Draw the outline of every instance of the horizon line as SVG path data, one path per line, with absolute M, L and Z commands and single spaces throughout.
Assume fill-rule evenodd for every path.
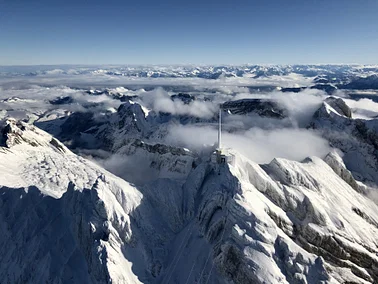
M 46 67 L 55 66 L 81 66 L 85 67 L 107 66 L 147 66 L 155 66 L 159 67 L 168 66 L 176 66 L 180 67 L 191 66 L 231 66 L 229 67 L 236 66 L 328 66 L 378 66 L 378 63 L 293 63 L 289 64 L 263 63 L 241 63 L 239 64 L 235 63 L 228 64 L 216 63 L 212 64 L 188 63 L 171 63 L 173 64 L 165 63 L 144 63 L 140 64 L 136 63 L 98 63 L 100 64 L 93 63 L 89 64 L 73 63 L 65 63 L 61 64 L 57 63 L 51 64 L 0 64 L 0 67 L 25 67 L 42 66 Z

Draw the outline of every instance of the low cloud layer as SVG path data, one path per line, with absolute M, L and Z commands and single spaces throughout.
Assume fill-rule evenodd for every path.
M 0 91 L 0 109 L 7 111 L 9 116 L 19 119 L 30 119 L 32 115 L 36 118 L 41 117 L 45 114 L 50 115 L 55 112 L 65 116 L 64 112 L 68 113 L 79 112 L 85 112 L 90 111 L 97 115 L 108 110 L 116 109 L 121 103 L 120 101 L 104 94 L 95 96 L 87 94 L 82 90 L 74 89 L 63 86 L 49 87 L 31 86 L 26 89 L 22 88 L 4 89 Z M 73 99 L 72 103 L 57 105 L 50 104 L 50 101 L 62 97 L 69 97 Z
M 325 92 L 317 90 L 307 89 L 303 91 L 298 93 L 286 93 L 276 92 L 272 94 L 271 98 L 276 100 L 284 106 L 289 112 L 289 116 L 294 120 L 298 127 L 306 127 L 312 118 L 312 117 L 315 112 L 321 105 L 324 100 L 327 96 Z
M 248 93 L 244 92 L 236 95 L 232 100 L 247 99 L 267 99 L 276 101 L 286 109 L 293 124 L 299 127 L 306 127 L 310 121 L 314 113 L 321 105 L 324 100 L 327 96 L 327 94 L 321 90 L 311 89 L 306 89 L 298 93 L 274 91 L 267 93 Z
M 331 149 L 327 141 L 314 132 L 304 129 L 298 129 L 290 128 L 267 130 L 259 128 L 253 128 L 241 133 L 223 133 L 222 140 L 225 147 L 233 148 L 250 159 L 258 163 L 269 163 L 273 158 L 278 157 L 300 161 L 309 156 L 313 156 L 324 157 Z M 183 146 L 195 150 L 200 150 L 205 145 L 213 145 L 217 140 L 217 129 L 208 127 L 184 126 L 173 126 L 170 130 L 165 142 L 179 146 Z

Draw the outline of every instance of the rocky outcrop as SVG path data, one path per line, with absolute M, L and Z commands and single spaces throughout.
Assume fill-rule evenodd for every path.
M 57 151 L 65 153 L 68 149 L 60 142 L 46 133 L 43 132 L 34 126 L 24 122 L 18 120 L 10 119 L 0 121 L 0 131 L 1 135 L 0 140 L 0 147 L 5 147 L 10 148 L 20 144 L 26 144 L 35 147 L 47 146 L 51 147 Z
M 352 118 L 352 112 L 350 108 L 345 102 L 343 99 L 334 97 L 329 97 L 325 100 L 325 104 L 326 103 L 331 107 L 340 115 L 344 116 L 348 118 Z
M 287 110 L 276 102 L 277 101 L 258 99 L 244 99 L 240 100 L 223 102 L 222 109 L 232 114 L 244 115 L 255 114 L 260 116 L 265 117 L 280 119 L 287 118 L 288 114 Z
M 68 96 L 61 96 L 59 97 L 58 97 L 54 99 L 49 101 L 51 105 L 57 105 L 70 104 L 74 102 L 74 99 L 72 97 Z
M 338 89 L 335 85 L 326 83 L 319 83 L 315 85 L 310 87 L 310 89 L 314 89 L 321 90 L 325 91 L 327 94 L 331 95 Z

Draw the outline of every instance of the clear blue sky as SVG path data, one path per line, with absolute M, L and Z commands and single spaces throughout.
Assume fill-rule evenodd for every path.
M 0 0 L 0 65 L 59 64 L 236 64 L 246 63 L 267 64 L 323 63 L 378 63 L 378 0 L 220 0 L 216 1 L 204 0 L 163 0 L 159 1 L 143 0 L 128 1 L 114 0 L 65 0 Z

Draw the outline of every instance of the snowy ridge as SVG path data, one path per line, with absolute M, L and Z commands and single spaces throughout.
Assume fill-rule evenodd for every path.
M 1 209 L 0 219 L 3 235 L 0 239 L 2 259 L 0 272 L 2 280 L 14 283 L 32 282 L 37 283 L 45 282 L 52 283 L 70 282 L 79 283 L 103 283 L 111 281 L 119 283 L 139 283 L 136 277 L 131 271 L 131 265 L 122 255 L 121 244 L 130 242 L 131 235 L 130 226 L 130 214 L 140 202 L 142 195 L 131 185 L 72 153 L 59 142 L 49 143 L 52 137 L 42 131 L 21 122 L 9 121 L 5 129 L 12 130 L 7 132 L 7 148 L 1 148 Z M 121 272 L 116 264 L 123 262 L 123 271 Z
M 341 98 L 329 97 L 323 104 L 319 110 L 315 113 L 312 121 L 309 126 L 322 132 L 322 134 L 330 143 L 334 147 L 343 151 L 343 160 L 348 170 L 351 171 L 355 179 L 364 182 L 377 184 L 378 180 L 378 162 L 376 148 L 377 150 L 377 131 L 378 119 L 367 120 L 359 119 L 353 119 L 350 109 Z
M 301 163 L 286 160 L 276 159 L 262 168 L 250 162 L 241 160 L 239 167 L 231 168 L 231 172 L 240 180 L 241 192 L 237 202 L 243 204 L 243 208 L 248 208 L 249 214 L 256 223 L 240 229 L 241 220 L 237 223 L 235 230 L 244 240 L 249 239 L 265 249 L 256 249 L 262 253 L 256 253 L 271 263 L 276 262 L 276 272 L 268 277 L 275 277 L 269 282 L 282 281 L 284 274 L 288 283 L 302 283 L 300 279 L 306 279 L 308 283 L 312 283 L 316 280 L 347 281 L 344 277 L 350 277 L 349 281 L 357 281 L 356 276 L 345 271 L 350 270 L 360 278 L 360 282 L 377 280 L 377 242 L 374 236 L 378 233 L 378 227 L 364 220 L 357 214 L 351 214 L 354 208 L 358 208 L 373 219 L 378 220 L 377 205 L 367 198 L 360 195 L 336 175 L 321 159 L 313 157 Z M 258 257 L 251 257 L 251 266 L 257 269 L 257 275 L 260 283 L 267 277 Z M 360 259 L 366 259 L 362 268 Z M 340 206 L 334 207 L 335 201 Z M 262 272 L 259 276 L 259 266 Z M 248 251 L 244 244 L 244 251 Z M 257 256 L 255 251 L 252 255 Z M 246 222 L 246 218 L 241 218 Z
M 220 174 L 211 170 L 204 164 L 196 168 L 190 178 L 188 186 L 184 188 L 184 214 L 190 219 L 193 209 L 199 232 L 191 230 L 192 234 L 202 236 L 213 246 L 209 253 L 213 258 L 213 264 L 202 260 L 199 252 L 193 253 L 193 247 L 202 247 L 195 237 L 189 239 L 181 255 L 186 255 L 186 260 L 180 260 L 176 266 L 193 267 L 194 275 L 189 276 L 189 281 L 223 283 L 224 279 L 237 283 L 321 283 L 342 283 L 349 281 L 356 283 L 370 283 L 377 280 L 378 248 L 375 236 L 378 232 L 376 224 L 378 208 L 372 201 L 357 192 L 344 181 L 321 159 L 313 157 L 301 163 L 280 159 L 276 159 L 268 165 L 261 166 L 250 161 L 235 153 L 237 158 L 235 166 L 221 168 Z M 172 277 L 179 283 L 186 283 L 181 274 L 188 275 L 181 267 Z M 202 269 L 207 272 L 201 274 Z M 335 207 L 335 201 L 339 206 Z

